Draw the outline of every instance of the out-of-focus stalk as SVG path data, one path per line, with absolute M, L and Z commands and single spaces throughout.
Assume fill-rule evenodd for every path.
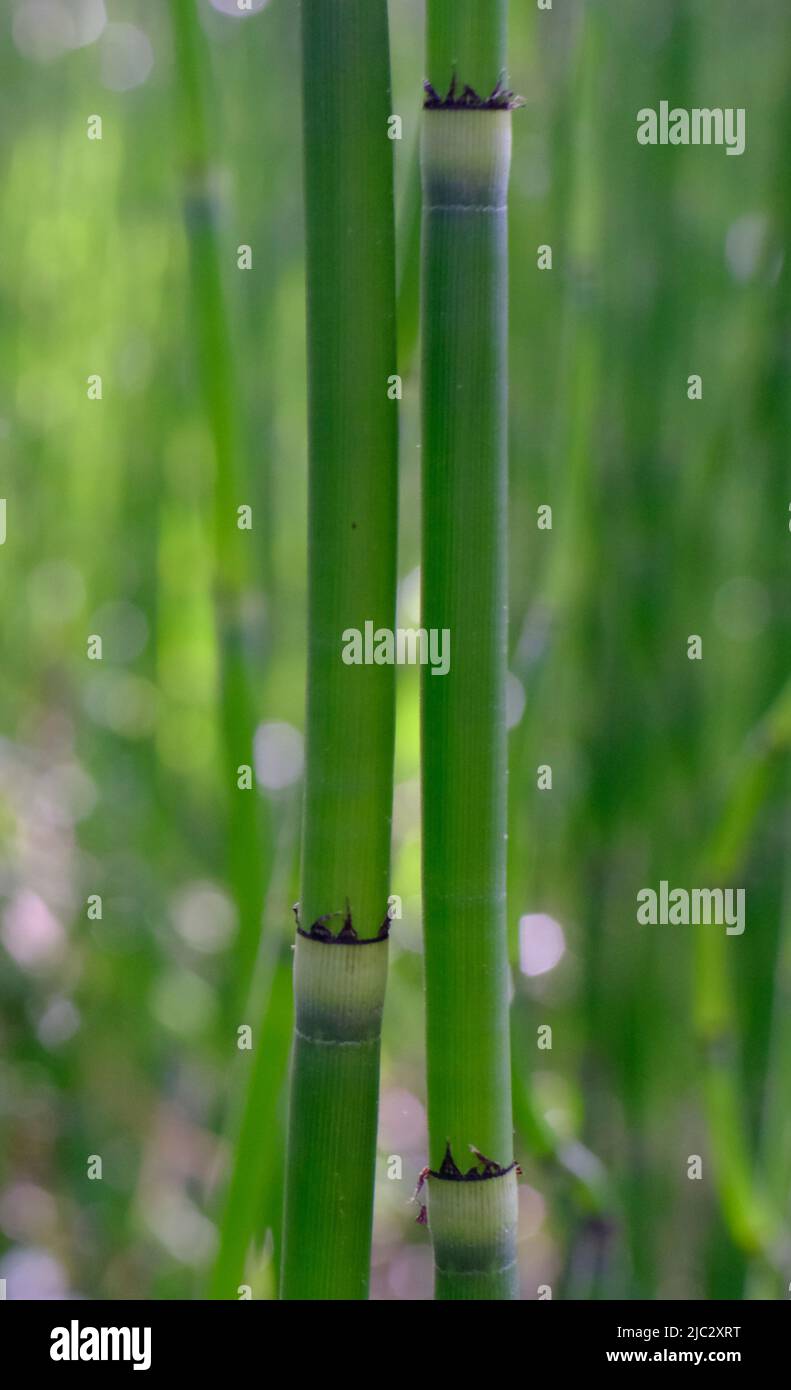
M 216 194 L 212 186 L 211 157 L 204 88 L 204 42 L 196 5 L 189 0 L 170 0 L 180 106 L 180 145 L 184 187 L 183 214 L 189 249 L 190 281 L 197 361 L 202 399 L 214 452 L 213 535 L 213 591 L 218 652 L 220 730 L 224 780 L 228 790 L 225 838 L 230 882 L 240 924 L 234 950 L 234 980 L 228 997 L 229 1009 L 239 1011 L 245 1004 L 251 984 L 260 938 L 265 871 L 260 805 L 255 791 L 240 791 L 237 785 L 237 767 L 251 764 L 255 716 L 245 639 L 244 602 L 249 561 L 245 555 L 246 535 L 237 528 L 237 507 L 247 499 L 240 495 L 242 433 L 229 313 L 223 286 Z

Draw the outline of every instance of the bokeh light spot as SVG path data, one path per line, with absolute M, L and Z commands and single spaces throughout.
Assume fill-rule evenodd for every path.
M 286 722 L 270 722 L 259 726 L 254 738 L 254 759 L 256 780 L 268 790 L 281 790 L 298 781 L 302 772 L 304 759 L 303 736 L 298 730 Z
M 519 960 L 522 973 L 531 977 L 541 975 L 553 969 L 561 959 L 566 949 L 563 929 L 555 919 L 546 914 L 528 914 L 521 917 L 519 923 Z
M 112 23 L 107 25 L 101 41 L 101 79 L 104 86 L 114 91 L 123 92 L 136 88 L 144 83 L 152 70 L 154 62 L 153 48 L 147 35 L 137 27 L 127 23 Z

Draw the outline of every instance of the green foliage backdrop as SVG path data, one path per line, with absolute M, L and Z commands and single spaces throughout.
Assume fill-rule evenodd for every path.
M 187 1298 L 246 1283 L 263 1299 L 277 1291 L 294 901 L 297 891 L 306 636 L 306 408 L 297 5 L 271 0 L 238 17 L 230 0 L 199 4 L 194 33 L 178 32 L 187 0 L 12 0 L 0 20 L 0 487 L 7 527 L 0 553 L 0 1272 L 12 1297 Z M 509 920 L 522 1296 L 786 1297 L 791 1276 L 791 930 L 788 877 L 791 605 L 789 562 L 791 20 L 777 0 L 556 0 L 550 12 L 525 0 L 511 8 L 509 81 L 527 103 L 515 116 L 510 225 L 510 355 Z M 430 1297 L 431 1249 L 408 1198 L 427 1155 L 419 872 L 418 671 L 399 669 L 392 885 L 404 908 L 394 925 L 384 1034 L 372 1297 Z M 417 138 L 424 61 L 422 5 L 393 0 L 391 10 L 400 248 L 401 506 L 399 622 L 418 619 Z M 747 149 L 639 146 L 635 113 L 660 102 L 747 109 Z M 746 930 L 637 924 L 636 893 L 659 884 L 746 888 Z M 218 510 L 245 504 L 254 518 L 230 554 L 219 540 Z M 237 789 L 237 765 L 254 765 L 253 789 Z M 702 637 L 703 660 L 688 660 L 689 635 Z M 702 400 L 688 399 L 689 375 L 702 376 Z M 102 636 L 102 661 L 88 658 L 91 636 Z

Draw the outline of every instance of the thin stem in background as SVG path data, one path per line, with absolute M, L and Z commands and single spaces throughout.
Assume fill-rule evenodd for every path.
M 261 807 L 257 792 L 238 789 L 237 767 L 252 764 L 255 711 L 246 649 L 244 601 L 249 562 L 243 550 L 250 537 L 237 528 L 237 509 L 246 499 L 240 492 L 242 482 L 241 451 L 242 434 L 231 325 L 224 291 L 217 202 L 211 176 L 211 156 L 204 91 L 205 45 L 195 5 L 184 0 L 170 0 L 181 110 L 181 150 L 184 184 L 184 221 L 189 247 L 190 272 L 201 394 L 214 451 L 214 599 L 219 671 L 219 710 L 224 781 L 228 788 L 226 835 L 229 876 L 239 923 L 234 952 L 234 976 L 228 1004 L 236 1017 L 247 1001 L 260 940 L 264 886 L 267 877 Z

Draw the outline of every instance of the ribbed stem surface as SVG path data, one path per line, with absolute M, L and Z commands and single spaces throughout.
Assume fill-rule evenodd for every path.
M 512 1159 L 508 1026 L 508 973 L 505 926 L 505 864 L 506 486 L 506 244 L 505 197 L 511 118 L 508 112 L 425 111 L 424 115 L 424 471 L 423 626 L 451 629 L 451 668 L 446 676 L 423 675 L 424 900 L 428 1021 L 428 1089 L 432 1168 L 438 1168 L 448 1139 L 460 1165 L 472 1143 L 503 1166 Z
M 388 895 L 394 728 L 394 667 L 344 664 L 342 658 L 344 632 L 395 626 L 397 514 L 397 405 L 388 395 L 388 379 L 396 373 L 394 217 L 386 0 L 303 0 L 302 13 L 310 446 L 308 695 L 301 902 L 301 920 L 307 929 L 321 917 L 336 935 L 347 912 L 361 938 L 374 938 L 385 916 Z M 286 1298 L 363 1298 L 367 1292 L 373 1193 L 378 1073 L 378 1029 L 360 1034 L 360 1008 L 381 1014 L 387 946 L 328 944 L 298 937 L 296 962 L 297 1031 L 293 1063 L 287 1172 L 282 1293 Z M 315 1003 L 324 975 L 342 966 L 348 996 L 330 1009 L 326 1032 L 317 1035 Z M 381 963 L 374 997 L 369 976 L 372 960 Z
M 515 1168 L 503 1176 L 475 1181 L 450 1181 L 432 1177 L 429 1181 L 428 1210 L 436 1263 L 436 1298 L 443 1300 L 510 1300 L 518 1297 L 518 1270 L 516 1258 L 517 1214 L 517 1176 Z
M 389 88 L 387 17 L 385 0 L 303 0 L 304 124 L 305 137 L 310 461 L 309 536 L 309 652 L 307 754 L 303 851 L 302 920 L 308 925 L 324 914 L 351 906 L 354 925 L 364 935 L 374 935 L 383 918 L 388 889 L 394 714 L 393 667 L 347 665 L 341 660 L 342 634 L 349 628 L 394 627 L 397 524 L 397 405 L 388 398 L 388 378 L 396 372 L 394 228 L 391 143 L 388 138 Z
M 423 626 L 451 630 L 451 667 L 446 677 L 423 672 L 423 880 L 426 969 L 430 1166 L 438 1171 L 448 1140 L 459 1168 L 468 1168 L 471 1144 L 504 1168 L 513 1160 L 506 925 L 506 745 L 505 712 L 507 590 L 507 234 L 506 207 L 511 135 L 511 111 L 430 109 L 423 114 Z M 438 1297 L 507 1298 L 515 1296 L 515 1221 L 503 1217 L 502 1205 L 516 1178 L 511 1174 L 474 1183 L 430 1178 L 429 1214 L 434 1238 Z M 442 66 L 454 66 L 459 83 L 493 89 L 503 67 L 505 5 L 431 3 L 428 8 L 429 74 L 435 86 L 448 90 Z M 458 1258 L 471 1244 L 476 1254 L 470 1271 L 458 1269 Z M 469 68 L 456 62 L 458 52 L 469 59 Z
M 282 1272 L 283 1297 L 305 1299 L 362 1299 L 367 1297 L 372 1217 L 372 1181 L 376 1144 L 380 1033 L 387 967 L 387 940 L 348 945 L 309 940 L 300 935 L 297 940 L 295 964 L 296 1026 L 292 1070 L 286 1181 L 286 1233 Z
M 470 85 L 482 96 L 489 94 L 504 74 L 507 25 L 507 0 L 429 0 L 427 12 L 427 77 L 437 91 L 447 92 L 454 74 L 461 86 Z

